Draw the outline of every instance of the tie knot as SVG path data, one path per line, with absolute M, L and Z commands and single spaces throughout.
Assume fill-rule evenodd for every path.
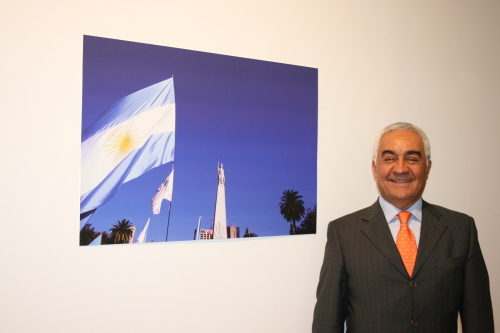
M 398 218 L 399 218 L 400 222 L 405 224 L 408 223 L 409 218 L 411 217 L 412 213 L 411 213 L 407 211 L 401 211 L 401 212 L 397 214 Z

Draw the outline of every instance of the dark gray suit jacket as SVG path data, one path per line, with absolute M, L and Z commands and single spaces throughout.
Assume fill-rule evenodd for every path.
M 348 333 L 457 333 L 457 318 L 459 311 L 464 333 L 494 333 L 493 317 L 488 274 L 478 241 L 474 220 L 467 215 L 423 202 L 422 226 L 416 262 L 413 275 L 410 279 L 399 254 L 378 200 L 374 205 L 331 222 L 328 228 L 328 238 L 317 291 L 317 302 L 314 312 L 313 333 L 343 333 L 345 320 Z

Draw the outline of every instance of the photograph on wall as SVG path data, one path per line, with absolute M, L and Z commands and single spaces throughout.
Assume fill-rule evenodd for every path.
M 316 234 L 318 107 L 318 70 L 314 68 L 176 48 L 90 36 L 83 36 L 83 72 L 80 195 L 80 245 L 95 245 L 149 243 L 180 241 L 210 241 L 222 239 L 310 234 Z

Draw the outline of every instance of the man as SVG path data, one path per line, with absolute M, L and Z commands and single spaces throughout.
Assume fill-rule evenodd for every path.
M 326 248 L 317 291 L 317 302 L 314 313 L 313 333 L 333 333 L 344 332 L 344 321 L 349 333 L 456 333 L 458 312 L 461 318 L 463 333 L 494 333 L 494 327 L 488 274 L 478 241 L 474 220 L 467 215 L 425 202 L 421 199 L 431 166 L 430 145 L 426 135 L 420 128 L 408 123 L 396 123 L 384 128 L 375 143 L 372 166 L 380 197 L 372 206 L 338 219 L 329 224 Z

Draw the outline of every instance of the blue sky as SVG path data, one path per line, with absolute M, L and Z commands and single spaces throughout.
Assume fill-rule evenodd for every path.
M 168 241 L 192 240 L 199 216 L 203 216 L 201 222 L 201 228 L 209 229 L 214 213 L 217 188 L 217 161 L 225 164 L 227 224 L 239 226 L 242 237 L 247 226 L 260 236 L 289 235 L 289 225 L 280 214 L 278 205 L 283 190 L 293 189 L 303 196 L 306 208 L 312 208 L 316 204 L 317 182 L 317 160 L 318 70 L 313 68 L 180 49 L 88 36 L 84 37 L 82 131 L 118 100 L 136 91 L 174 76 L 176 115 L 175 175 Z M 151 198 L 170 172 L 172 163 L 167 163 L 121 186 L 116 195 L 104 205 L 100 206 L 89 221 L 96 231 L 108 231 L 117 220 L 128 219 L 137 228 L 136 236 L 151 216 L 147 241 L 165 242 L 169 201 L 163 201 L 161 214 L 153 215 L 151 209 Z

